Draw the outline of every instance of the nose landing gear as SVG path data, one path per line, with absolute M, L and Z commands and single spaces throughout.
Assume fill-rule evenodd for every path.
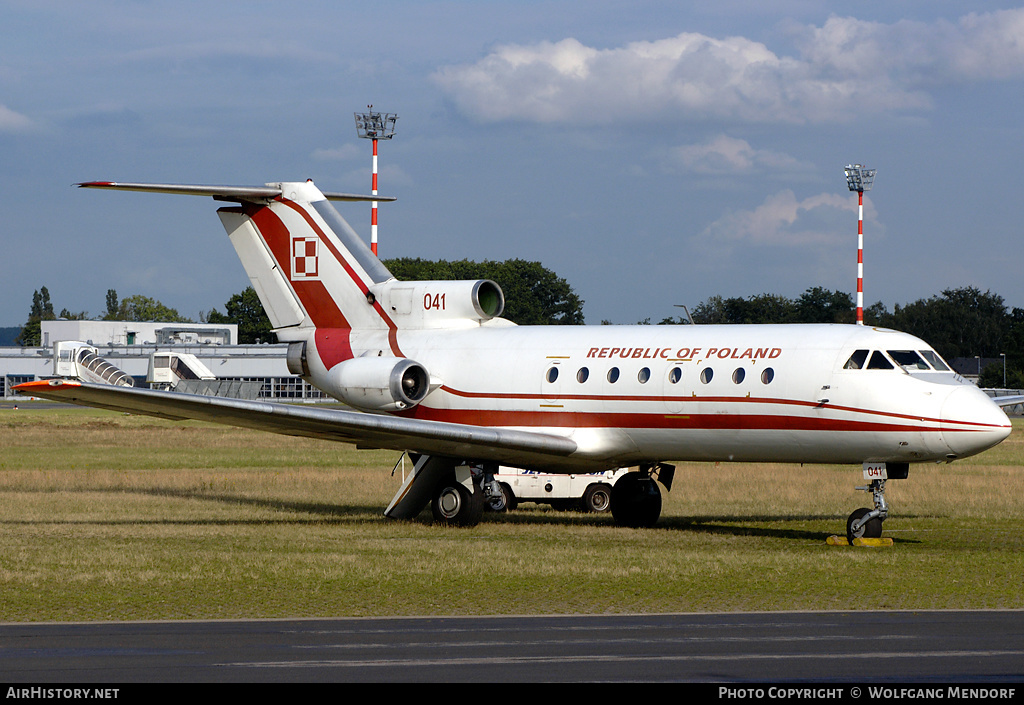
M 885 499 L 885 488 L 887 479 L 906 479 L 909 474 L 909 463 L 874 463 L 864 462 L 863 467 L 864 478 L 871 482 L 866 486 L 860 486 L 855 489 L 866 491 L 872 494 L 874 509 L 860 508 L 851 513 L 847 521 L 847 541 L 852 544 L 855 538 L 881 538 L 882 522 L 888 517 L 888 506 Z
M 880 538 L 882 531 L 882 522 L 887 518 L 888 510 L 884 495 L 886 479 L 875 479 L 867 486 L 857 487 L 856 489 L 872 492 L 875 509 L 858 508 L 850 515 L 847 521 L 847 538 L 851 545 L 855 538 Z

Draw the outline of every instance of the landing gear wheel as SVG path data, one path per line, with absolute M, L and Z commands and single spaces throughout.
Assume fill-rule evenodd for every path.
M 432 502 L 432 511 L 434 519 L 437 523 L 453 526 L 473 526 L 479 523 L 482 517 L 484 506 L 483 493 L 476 488 L 472 491 L 453 479 L 449 481 L 441 482 L 435 491 Z
M 582 497 L 583 512 L 600 513 L 609 511 L 611 504 L 611 497 L 612 487 L 603 483 L 596 483 L 587 487 Z
M 612 515 L 616 523 L 622 526 L 636 528 L 653 527 L 660 516 L 662 502 L 660 490 L 653 479 L 638 472 L 630 472 L 620 478 L 613 487 L 610 498 Z
M 882 520 L 878 516 L 874 517 L 855 530 L 854 524 L 873 511 L 866 508 L 859 508 L 850 515 L 847 522 L 847 536 L 848 540 L 851 544 L 855 538 L 880 538 L 882 531 Z
M 517 506 L 517 502 L 515 497 L 508 485 L 499 482 L 500 496 L 490 499 L 485 502 L 485 510 L 495 512 L 500 512 L 513 511 Z

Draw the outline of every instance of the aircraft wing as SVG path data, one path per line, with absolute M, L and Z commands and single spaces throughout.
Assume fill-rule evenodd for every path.
M 991 399 L 999 406 L 1011 406 L 1019 404 L 1024 404 L 1024 395 L 1015 395 L 1013 396 L 996 396 Z
M 74 184 L 80 188 L 88 188 L 191 195 L 208 196 L 223 200 L 244 201 L 249 200 L 272 199 L 282 194 L 282 188 L 270 185 L 258 187 L 221 186 L 180 184 L 161 184 L 97 181 Z M 396 197 L 328 192 L 321 192 L 328 200 L 339 201 L 395 201 Z
M 352 443 L 364 448 L 382 448 L 478 461 L 492 461 L 514 466 L 562 468 L 567 472 L 575 472 L 594 461 L 567 458 L 578 449 L 576 443 L 569 438 L 527 431 L 466 425 L 346 410 L 250 401 L 63 380 L 41 380 L 14 386 L 16 391 L 24 395 L 124 412 L 178 420 L 193 419 L 278 433 Z

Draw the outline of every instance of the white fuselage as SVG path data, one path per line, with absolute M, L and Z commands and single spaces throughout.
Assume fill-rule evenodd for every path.
M 896 364 L 887 351 L 933 351 L 921 339 L 894 331 L 847 325 L 821 325 L 509 327 L 488 325 L 458 330 L 351 331 L 353 355 L 403 356 L 419 362 L 430 372 L 432 391 L 418 406 L 400 413 L 420 419 L 530 430 L 571 437 L 578 445 L 579 461 L 602 460 L 613 466 L 672 460 L 702 460 L 859 463 L 942 461 L 974 454 L 1003 440 L 1011 429 L 1006 415 L 985 394 L 950 371 L 937 371 L 925 363 L 909 370 Z M 848 369 L 843 367 L 857 350 L 883 353 L 893 365 L 888 369 Z M 323 382 L 314 372 L 312 382 Z

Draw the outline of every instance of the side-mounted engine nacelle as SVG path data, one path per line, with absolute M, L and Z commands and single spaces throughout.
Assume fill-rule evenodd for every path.
M 411 408 L 420 403 L 429 391 L 429 374 L 421 364 L 406 358 L 384 357 L 358 357 L 340 362 L 329 371 L 327 392 L 342 401 L 362 410 L 377 411 L 393 411 Z
M 370 287 L 368 298 L 370 303 L 378 303 L 400 328 L 437 328 L 478 325 L 500 316 L 504 308 L 504 296 L 499 284 L 489 280 L 445 281 L 418 281 L 406 282 L 391 280 Z

